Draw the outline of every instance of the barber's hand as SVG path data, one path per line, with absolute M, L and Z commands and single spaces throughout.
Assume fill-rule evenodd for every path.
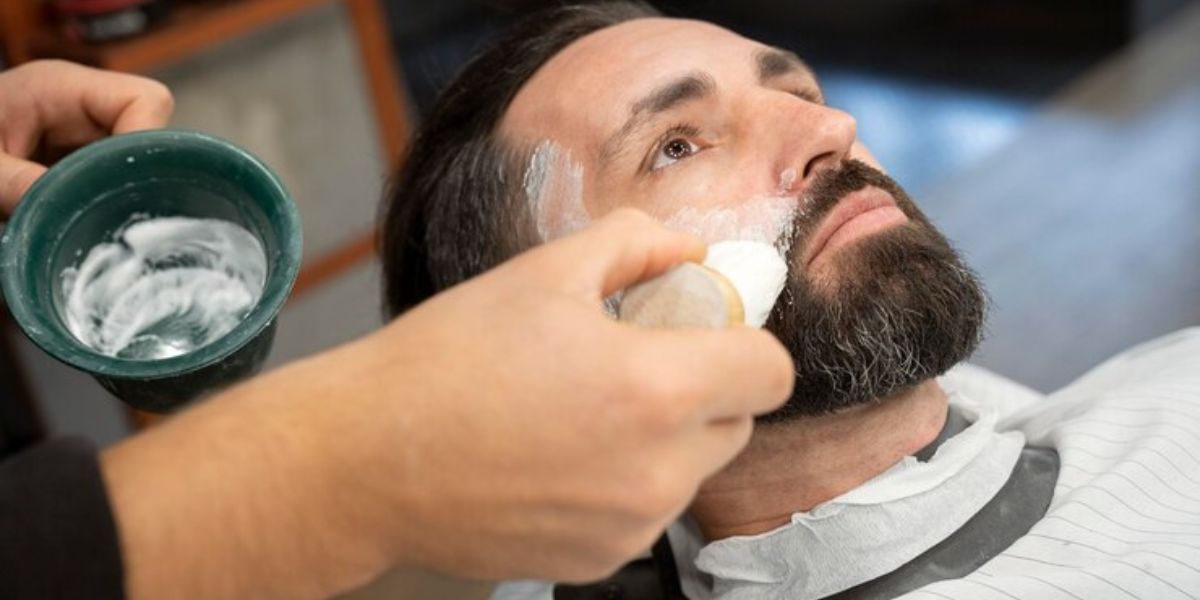
M 108 135 L 165 126 L 174 108 L 170 91 L 161 83 L 138 76 L 99 70 L 63 61 L 46 60 L 31 62 L 0 73 L 0 213 L 10 214 L 25 191 L 46 169 L 46 165 L 66 152 Z
M 386 504 L 394 502 L 395 552 L 422 566 L 478 578 L 537 577 L 572 582 L 600 578 L 648 547 L 665 526 L 685 509 L 701 481 L 731 460 L 749 439 L 753 415 L 776 408 L 790 393 L 794 372 L 787 352 L 769 333 L 748 327 L 723 332 L 647 330 L 615 322 L 601 311 L 604 297 L 686 260 L 702 260 L 705 250 L 699 239 L 662 228 L 640 213 L 622 210 L 575 236 L 541 247 L 421 305 L 372 338 L 362 350 L 357 376 L 373 385 L 357 394 L 355 417 L 346 429 L 362 435 L 360 460 L 375 464 L 373 481 Z
M 673 331 L 640 329 L 611 320 L 600 308 L 603 297 L 687 259 L 701 260 L 705 247 L 690 235 L 669 232 L 638 212 L 620 211 L 575 235 L 540 247 L 426 302 L 370 336 L 247 382 L 105 452 L 102 463 L 122 541 L 129 598 L 324 598 L 366 583 L 391 566 L 423 567 L 454 575 L 486 579 L 531 577 L 572 582 L 600 578 L 643 550 L 687 505 L 702 481 L 733 458 L 749 439 L 754 414 L 772 410 L 789 395 L 793 379 L 791 358 L 771 335 L 761 330 Z

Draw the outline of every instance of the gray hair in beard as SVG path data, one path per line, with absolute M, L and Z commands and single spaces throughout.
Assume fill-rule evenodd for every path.
M 971 355 L 982 339 L 987 301 L 978 277 L 966 266 L 946 238 L 938 232 L 897 183 L 880 171 L 853 159 L 818 176 L 807 195 L 807 208 L 797 220 L 793 234 L 790 279 L 766 326 L 790 351 L 796 366 L 795 392 L 783 407 L 758 418 L 761 423 L 779 423 L 803 417 L 834 413 L 851 407 L 883 400 L 940 374 Z M 820 222 L 844 196 L 871 185 L 890 193 L 910 221 L 840 249 L 832 264 L 832 276 L 813 281 L 799 262 L 802 251 Z

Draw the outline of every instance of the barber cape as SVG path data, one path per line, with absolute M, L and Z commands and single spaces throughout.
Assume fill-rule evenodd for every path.
M 942 444 L 927 463 L 908 457 L 861 486 L 808 511 L 794 514 L 791 523 L 761 535 L 733 537 L 706 544 L 686 516 L 668 530 L 685 595 L 693 600 L 817 599 L 848 589 L 891 572 L 952 535 L 1002 487 L 1025 444 L 1057 449 L 1060 461 L 1059 476 L 1047 514 L 1013 544 L 964 577 L 941 580 L 900 596 L 906 600 L 1121 599 L 1200 599 L 1200 329 L 1194 327 L 1139 346 L 1104 363 L 1063 390 L 1044 396 L 970 364 L 957 367 L 940 380 L 952 402 L 973 424 Z M 492 600 L 552 600 L 553 584 L 527 581 L 501 584 Z

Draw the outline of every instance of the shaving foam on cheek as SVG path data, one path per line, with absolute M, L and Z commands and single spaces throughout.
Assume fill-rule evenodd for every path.
M 746 326 L 761 327 L 766 323 L 785 284 L 788 271 L 786 262 L 774 246 L 761 242 L 741 240 L 732 240 L 715 243 L 709 247 L 704 265 L 722 274 L 736 289 L 741 300 Z
M 733 206 L 702 209 L 687 207 L 663 221 L 669 227 L 690 232 L 710 243 L 708 255 L 704 264 L 720 273 L 733 284 L 742 300 L 746 324 L 758 328 L 765 324 L 786 282 L 788 271 L 786 257 L 790 253 L 795 221 L 801 210 L 796 198 L 781 196 L 755 198 Z M 781 175 L 780 187 L 790 186 L 794 177 L 786 172 Z
M 742 240 L 758 242 L 775 246 L 781 255 L 789 252 L 795 219 L 798 212 L 796 198 L 768 196 L 749 200 L 733 206 L 710 208 L 685 207 L 663 220 L 664 225 L 673 229 L 690 232 L 711 244 L 729 240 Z
M 583 203 L 583 166 L 571 159 L 570 153 L 548 139 L 538 144 L 532 155 L 524 176 L 523 185 L 530 211 L 534 217 L 539 237 L 544 242 L 563 237 L 581 229 L 591 221 Z

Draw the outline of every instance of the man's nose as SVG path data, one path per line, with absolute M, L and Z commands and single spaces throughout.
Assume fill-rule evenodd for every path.
M 834 168 L 849 157 L 856 138 L 856 121 L 853 116 L 841 110 L 803 100 L 797 99 L 782 110 L 787 110 L 785 120 L 787 124 L 770 134 L 779 137 L 780 148 L 779 159 L 781 164 L 780 173 L 790 168 L 795 176 L 788 192 L 807 189 L 818 174 L 826 169 Z

